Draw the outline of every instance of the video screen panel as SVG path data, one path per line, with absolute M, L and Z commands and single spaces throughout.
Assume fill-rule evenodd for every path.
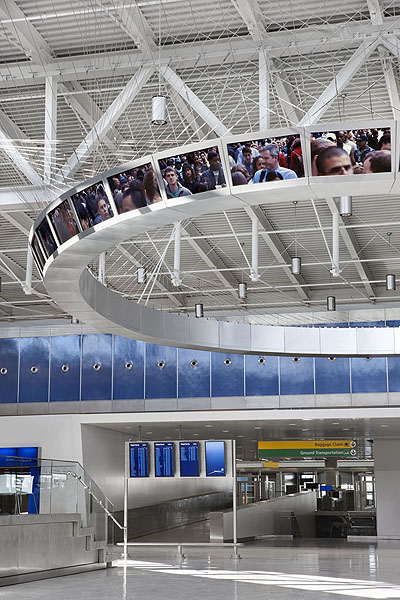
M 45 218 L 36 229 L 36 232 L 42 244 L 45 253 L 47 258 L 53 254 L 57 249 L 57 245 L 46 218 Z
M 206 473 L 206 476 L 226 476 L 225 455 L 225 441 L 206 441 L 205 444 Z
M 391 145 L 392 134 L 390 126 L 379 128 L 347 129 L 335 131 L 319 131 L 311 134 L 311 150 L 312 172 L 313 176 L 351 175 L 390 172 L 392 168 Z
M 148 444 L 144 442 L 138 442 L 136 443 L 130 443 L 129 447 L 130 461 L 130 477 L 137 478 L 149 477 L 148 452 Z
M 100 183 L 91 185 L 75 194 L 71 198 L 83 231 L 88 230 L 91 226 L 96 225 L 113 217 L 113 211 L 103 185 L 101 181 Z
M 173 442 L 161 442 L 154 444 L 155 477 L 174 477 L 174 446 Z
M 180 442 L 180 473 L 181 477 L 199 477 L 199 442 Z
M 49 213 L 49 218 L 54 228 L 59 241 L 61 244 L 67 241 L 78 233 L 79 233 L 79 229 L 70 206 L 68 200 L 65 200 Z
M 270 137 L 256 140 L 252 139 L 236 143 L 232 142 L 227 145 L 231 172 L 232 182 L 234 186 L 295 179 L 304 177 L 303 150 L 300 137 L 298 134 L 284 136 Z
M 36 259 L 37 264 L 41 271 L 43 270 L 45 262 L 45 258 L 44 257 L 38 241 L 34 234 L 32 241 L 32 248 L 34 252 L 34 256 Z
M 159 202 L 161 198 L 159 187 L 151 163 L 147 163 L 140 166 L 125 170 L 108 178 L 108 182 L 119 214 L 127 212 Z
M 164 181 L 167 198 L 174 198 L 191 195 L 223 188 L 227 187 L 226 180 L 219 153 L 218 146 L 207 147 L 201 149 L 183 154 L 171 156 L 159 160 L 159 164 Z

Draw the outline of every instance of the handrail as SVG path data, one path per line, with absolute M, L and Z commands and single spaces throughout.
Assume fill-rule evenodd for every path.
M 92 497 L 100 506 L 107 515 L 117 526 L 117 527 L 123 531 L 125 531 L 125 527 L 120 524 L 115 518 L 111 512 L 107 509 L 102 500 L 99 499 L 85 482 L 83 481 L 82 476 L 76 474 L 75 472 L 67 471 L 66 475 L 71 476 L 78 480 L 81 484 L 88 492 Z

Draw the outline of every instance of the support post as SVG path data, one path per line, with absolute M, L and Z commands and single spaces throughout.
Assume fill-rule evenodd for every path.
M 270 81 L 270 73 L 268 60 L 265 54 L 265 50 L 261 49 L 259 52 L 259 118 L 260 130 L 269 129 L 270 127 L 270 97 L 269 93 Z
M 58 76 L 47 76 L 45 79 L 45 136 L 44 159 L 44 180 L 46 184 L 51 184 L 56 168 L 56 158 L 57 116 L 57 96 Z
M 25 283 L 23 287 L 24 292 L 27 296 L 32 294 L 32 278 L 33 262 L 33 258 L 30 246 L 28 246 L 27 253 L 27 259 L 26 274 Z
M 127 552 L 128 536 L 128 485 L 129 449 L 129 442 L 125 444 L 125 454 L 124 477 L 124 518 L 123 522 L 124 530 L 124 552 L 123 556 L 125 567 L 126 565 L 128 556 Z
M 253 282 L 259 281 L 259 273 L 258 269 L 259 265 L 259 241 L 258 237 L 259 229 L 259 222 L 256 216 L 252 217 L 252 265 L 251 269 L 250 278 Z
M 236 470 L 236 440 L 232 440 L 232 466 L 233 488 L 233 543 L 237 544 L 237 498 L 236 481 L 237 477 Z M 237 560 L 241 558 L 238 552 L 237 546 L 235 545 L 233 551 L 232 559 Z
M 181 285 L 180 261 L 181 257 L 181 223 L 176 223 L 175 227 L 174 248 L 174 267 L 172 281 L 173 286 L 177 287 Z
M 331 273 L 333 277 L 339 277 L 341 272 L 339 266 L 340 262 L 339 253 L 339 213 L 337 209 L 332 213 L 332 266 Z

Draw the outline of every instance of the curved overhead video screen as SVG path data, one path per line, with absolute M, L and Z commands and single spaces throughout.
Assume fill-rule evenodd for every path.
M 391 153 L 392 135 L 391 127 L 372 128 L 359 128 L 335 130 L 322 130 L 311 133 L 311 152 L 312 176 L 336 176 L 392 172 L 392 157 Z
M 71 199 L 78 217 L 82 230 L 84 231 L 95 225 L 105 221 L 114 216 L 112 208 L 102 182 L 94 184 L 83 189 L 79 192 L 73 195 Z
M 36 228 L 36 232 L 42 244 L 45 254 L 48 259 L 57 249 L 57 245 L 46 218 L 39 224 L 40 225 Z
M 299 134 L 293 134 L 284 136 L 270 137 L 234 142 L 230 142 L 227 146 L 233 186 L 261 183 L 277 182 L 296 179 L 304 177 L 303 148 Z
M 120 214 L 128 212 L 154 204 L 161 200 L 161 196 L 159 188 L 154 172 L 153 167 L 151 163 L 147 163 L 121 172 L 108 177 L 108 181 L 118 213 Z
M 79 228 L 69 204 L 68 200 L 63 200 L 56 208 L 49 212 L 49 218 L 57 235 L 58 239 L 61 244 L 67 241 L 72 237 L 79 233 Z
M 159 160 L 159 165 L 162 175 L 167 198 L 170 199 L 184 196 L 188 196 L 219 189 L 227 187 L 226 178 L 217 146 L 208 146 L 203 148 L 188 152 L 163 158 Z

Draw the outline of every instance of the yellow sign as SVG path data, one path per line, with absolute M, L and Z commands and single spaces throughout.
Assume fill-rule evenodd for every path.
M 264 461 L 263 463 L 263 467 L 268 468 L 279 468 L 279 463 L 277 462 L 268 461 Z
M 301 441 L 295 440 L 297 441 L 262 441 L 258 442 L 258 450 L 264 450 L 303 449 L 340 449 L 353 448 L 356 446 L 356 442 L 352 440 L 305 440 Z

